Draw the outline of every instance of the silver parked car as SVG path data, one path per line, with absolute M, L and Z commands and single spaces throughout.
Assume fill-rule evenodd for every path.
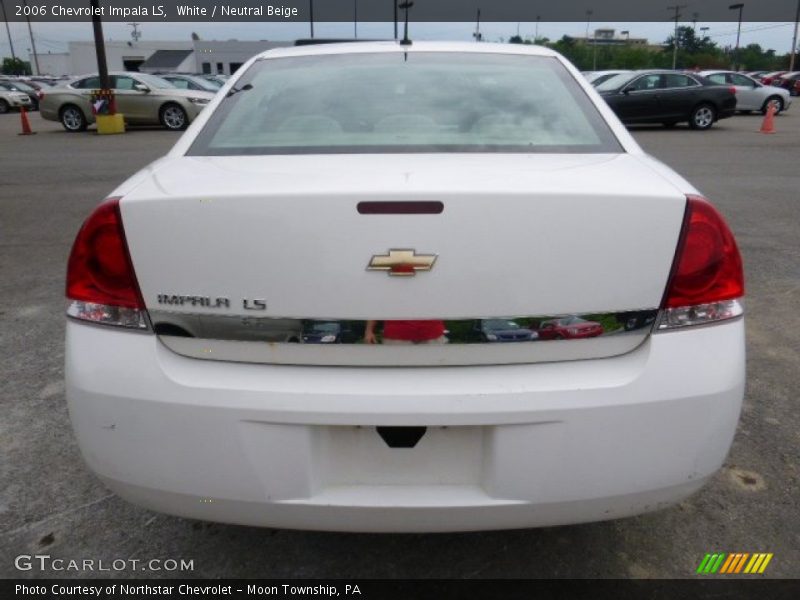
M 211 92 L 178 89 L 162 78 L 143 73 L 110 73 L 111 85 L 115 93 L 117 111 L 124 115 L 126 123 L 133 125 L 161 125 L 171 130 L 184 130 L 214 96 Z M 40 104 L 41 115 L 45 119 L 61 122 L 66 130 L 72 132 L 83 131 L 95 120 L 91 104 L 91 94 L 100 88 L 99 76 L 95 74 L 81 77 L 63 86 L 47 91 Z
M 6 113 L 13 109 L 18 109 L 23 107 L 29 110 L 31 109 L 32 103 L 30 97 L 25 93 L 0 85 L 0 114 Z
M 768 106 L 773 105 L 777 114 L 789 108 L 792 100 L 789 91 L 778 87 L 762 84 L 755 79 L 745 74 L 732 71 L 705 71 L 698 73 L 714 83 L 724 85 L 734 86 L 737 100 L 736 110 L 742 112 L 759 111 L 766 113 Z

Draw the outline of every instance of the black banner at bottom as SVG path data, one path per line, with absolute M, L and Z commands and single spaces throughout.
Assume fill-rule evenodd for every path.
M 795 600 L 800 597 L 800 580 L 750 579 L 728 579 L 646 580 L 411 580 L 336 579 L 332 580 L 263 580 L 253 579 L 133 580 L 105 579 L 37 580 L 7 579 L 0 582 L 0 599 L 55 598 L 59 600 L 181 598 L 201 599 L 214 598 L 249 599 L 349 598 L 368 600 L 420 600 L 500 598 L 504 600 L 559 599 L 646 598 L 652 600 L 673 600 L 679 598 L 768 598 L 772 600 Z

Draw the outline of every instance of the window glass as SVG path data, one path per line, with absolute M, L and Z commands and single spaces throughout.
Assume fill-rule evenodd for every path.
M 136 81 L 132 78 L 127 76 L 114 76 L 112 85 L 114 89 L 119 90 L 134 90 Z
M 73 87 L 81 89 L 97 89 L 101 88 L 99 76 L 94 76 L 80 80 L 74 84 L 73 83 Z
M 670 73 L 663 76 L 665 81 L 665 88 L 679 88 L 692 86 L 697 85 L 695 81 L 686 75 Z
M 755 87 L 755 82 L 749 78 L 739 74 L 731 74 L 730 77 L 733 84 L 738 86 L 751 87 Z
M 640 77 L 631 83 L 628 87 L 629 90 L 634 91 L 644 91 L 662 88 L 662 76 L 658 74 L 652 74 Z
M 707 79 L 715 84 L 724 85 L 727 83 L 726 79 L 726 75 L 723 73 L 716 73 L 708 76 Z
M 253 64 L 236 86 L 241 90 L 231 96 L 215 111 L 192 147 L 189 154 L 268 154 L 346 152 L 589 152 L 620 152 L 619 145 L 597 109 L 566 69 L 554 58 L 505 54 L 425 52 L 402 53 L 390 52 L 341 54 L 261 60 Z

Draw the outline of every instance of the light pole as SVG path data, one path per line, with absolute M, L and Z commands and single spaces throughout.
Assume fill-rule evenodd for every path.
M 733 70 L 738 72 L 739 68 L 738 61 L 741 27 L 742 19 L 742 15 L 744 3 L 738 3 L 729 6 L 729 10 L 738 10 L 738 23 L 736 44 L 734 52 L 734 61 Z
M 38 54 L 36 49 L 34 37 L 32 31 L 32 27 L 30 22 L 30 18 L 26 15 L 26 19 L 28 27 L 34 59 L 34 63 L 36 68 L 36 76 L 41 74 L 39 67 Z M 23 4 L 27 7 L 27 0 L 23 0 Z
M 539 27 L 540 19 L 541 19 L 540 15 L 537 15 L 536 18 L 534 41 L 535 42 L 538 40 L 539 36 Z M 797 1 L 800 2 L 800 0 Z
M 707 33 L 706 33 L 710 28 L 706 26 L 704 27 L 700 27 L 700 31 L 703 39 L 704 39 L 707 37 Z
M 0 0 L 0 7 L 2 7 L 3 15 L 8 37 L 11 52 L 13 61 L 16 63 L 16 57 L 12 37 L 11 38 L 9 23 L 7 19 L 6 11 L 4 3 L 4 0 Z
M 800 0 L 798 0 L 795 18 L 795 24 L 793 37 L 792 42 L 792 47 L 790 57 L 790 64 L 789 68 L 790 72 L 794 70 L 795 61 L 797 52 L 798 24 L 800 23 Z
M 358 19 L 358 0 L 354 0 L 354 39 L 358 39 L 357 27 Z
M 397 40 L 398 38 L 398 0 L 392 0 L 393 5 L 394 27 L 394 39 Z
M 627 37 L 625 38 L 626 44 L 629 40 L 629 32 L 628 30 L 624 30 L 620 32 L 620 35 L 624 35 Z
M 313 5 L 313 0 L 309 0 L 309 12 L 310 34 L 310 38 L 313 39 L 314 37 L 314 28 Z

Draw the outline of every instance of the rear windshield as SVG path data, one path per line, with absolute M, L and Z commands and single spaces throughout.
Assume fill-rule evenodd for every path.
M 257 60 L 236 84 L 234 93 L 223 100 L 190 149 L 189 155 L 209 155 L 396 152 L 557 152 L 580 153 L 618 152 L 622 149 L 600 113 L 568 71 L 555 58 L 496 54 L 427 52 L 342 54 Z

